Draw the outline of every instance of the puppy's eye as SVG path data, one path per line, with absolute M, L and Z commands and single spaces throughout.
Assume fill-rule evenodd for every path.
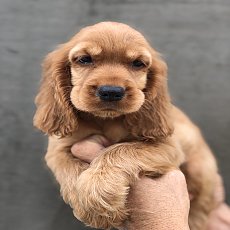
M 141 60 L 136 59 L 136 61 L 135 59 L 132 63 L 132 67 L 136 68 L 140 69 L 138 68 L 142 68 L 146 66 Z
M 89 65 L 93 63 L 93 61 L 91 57 L 92 56 L 86 55 L 81 57 L 76 61 L 79 63 L 83 65 Z

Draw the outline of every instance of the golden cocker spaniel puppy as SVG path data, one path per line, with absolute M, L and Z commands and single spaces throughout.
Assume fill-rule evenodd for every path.
M 120 226 L 127 218 L 129 213 L 126 204 L 127 195 L 130 188 L 141 174 L 153 176 L 164 174 L 170 170 L 180 167 L 186 176 L 189 192 L 193 194 L 189 219 L 189 223 L 192 230 L 200 230 L 205 228 L 207 216 L 214 205 L 213 199 L 214 179 L 217 172 L 216 162 L 209 148 L 205 142 L 199 130 L 184 113 L 171 104 L 167 86 L 167 66 L 160 56 L 139 32 L 124 24 L 112 22 L 104 22 L 84 28 L 69 41 L 59 47 L 45 58 L 43 66 L 43 77 L 41 87 L 36 99 L 37 110 L 34 119 L 35 126 L 49 135 L 49 144 L 45 159 L 60 185 L 62 197 L 72 208 L 76 217 L 88 225 L 97 228 L 107 229 Z M 90 165 L 72 156 L 71 152 L 71 146 L 78 141 L 93 134 L 102 134 L 114 144 L 106 148 Z

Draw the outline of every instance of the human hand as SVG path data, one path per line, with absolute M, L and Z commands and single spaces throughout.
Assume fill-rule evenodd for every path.
M 131 190 L 129 196 L 129 203 L 128 205 L 131 211 L 130 214 L 130 220 L 126 224 L 126 228 L 130 230 L 141 229 L 148 230 L 152 229 L 165 230 L 171 229 L 178 230 L 185 230 L 189 229 L 188 222 L 189 209 L 190 205 L 185 178 L 182 172 L 178 170 L 174 170 L 169 172 L 161 177 L 153 180 L 153 179 L 146 177 L 141 178 L 141 180 L 138 180 Z

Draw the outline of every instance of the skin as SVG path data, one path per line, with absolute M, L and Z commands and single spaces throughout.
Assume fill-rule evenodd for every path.
M 189 202 L 189 196 L 187 190 L 186 182 L 183 174 L 179 170 L 175 170 L 168 173 L 162 177 L 154 180 L 147 177 L 140 178 L 132 188 L 129 194 L 128 203 L 130 210 L 130 218 L 121 229 L 127 229 L 131 230 L 138 229 L 149 230 L 153 229 L 164 230 L 168 229 L 181 230 L 188 230 L 189 228 L 188 224 Z M 224 202 L 224 191 L 222 181 L 219 175 L 217 177 L 217 185 L 215 193 L 215 199 L 218 204 L 216 208 L 210 215 L 208 223 L 207 230 L 230 230 L 230 209 Z M 94 135 L 73 145 L 71 149 L 73 155 L 88 163 L 98 156 L 103 149 L 111 145 L 107 139 L 99 135 Z

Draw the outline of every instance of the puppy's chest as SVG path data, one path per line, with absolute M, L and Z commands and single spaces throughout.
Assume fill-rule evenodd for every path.
M 125 127 L 123 123 L 124 122 L 116 121 L 106 121 L 102 128 L 102 134 L 106 137 L 111 141 L 114 143 L 115 143 L 126 140 L 129 136 L 129 132 L 128 131 Z
M 130 134 L 126 127 L 125 126 L 122 119 L 112 119 L 108 120 L 102 119 L 98 119 L 94 117 L 84 117 L 81 122 L 78 131 L 78 135 L 83 135 L 83 138 L 91 135 L 98 134 L 105 136 L 105 137 L 113 143 L 117 143 L 122 141 L 122 142 L 130 140 Z

